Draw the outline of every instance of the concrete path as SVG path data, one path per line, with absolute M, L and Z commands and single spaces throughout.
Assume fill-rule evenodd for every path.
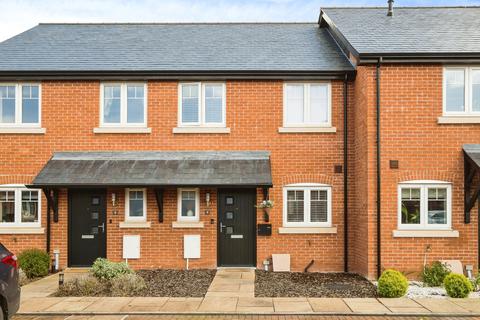
M 58 275 L 51 276 L 22 287 L 22 296 L 19 314 L 40 316 L 81 315 L 88 319 L 95 315 L 111 315 L 115 319 L 122 315 L 189 314 L 256 314 L 327 315 L 395 315 L 436 316 L 441 315 L 458 316 L 480 316 L 480 299 L 410 299 L 406 298 L 390 299 L 356 298 L 254 298 L 254 270 L 241 268 L 234 269 L 219 269 L 204 298 L 136 297 L 50 297 L 58 285 Z M 85 274 L 67 274 L 66 278 L 80 277 Z

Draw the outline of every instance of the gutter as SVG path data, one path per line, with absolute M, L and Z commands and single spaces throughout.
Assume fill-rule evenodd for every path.
M 347 116 L 348 110 L 348 79 L 345 75 L 344 84 L 344 146 L 344 160 L 344 172 L 343 176 L 344 188 L 344 204 L 343 202 L 344 210 L 344 272 L 348 272 L 349 268 L 348 267 L 348 214 L 348 153 L 348 120 Z
M 381 115 L 380 110 L 381 105 L 380 101 L 381 97 L 380 93 L 381 85 L 381 65 L 383 61 L 382 57 L 380 57 L 377 62 L 376 67 L 376 151 L 377 155 L 376 160 L 376 172 L 377 190 L 376 209 L 377 213 L 376 217 L 377 251 L 377 278 L 379 278 L 381 274 L 381 218 L 381 141 L 380 124 L 381 126 L 380 115 Z

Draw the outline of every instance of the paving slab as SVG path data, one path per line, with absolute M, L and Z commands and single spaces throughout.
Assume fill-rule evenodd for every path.
M 395 314 L 431 314 L 431 312 L 427 309 L 422 307 L 414 308 L 402 308 L 392 307 L 388 309 Z
M 457 304 L 447 299 L 436 299 L 421 298 L 417 299 L 413 299 L 427 309 L 434 313 L 448 313 L 453 314 L 466 313 L 470 312 L 467 309 L 463 308 Z
M 67 298 L 60 302 L 55 304 L 48 308 L 43 311 L 50 312 L 66 312 L 64 313 L 73 312 L 78 312 L 82 311 L 89 306 L 95 302 L 99 298 L 89 297 L 73 297 L 71 298 Z
M 377 314 L 388 314 L 391 312 L 384 305 L 374 298 L 345 298 L 343 300 L 354 313 Z
M 25 313 L 40 312 L 66 299 L 67 298 L 49 297 L 45 297 L 41 298 L 31 298 L 27 300 L 22 301 L 20 307 L 19 312 L 21 313 Z
M 422 306 L 413 300 L 405 297 L 401 297 L 403 298 L 379 298 L 378 301 L 379 301 L 388 308 L 392 307 L 397 308 L 415 308 L 422 307 Z
M 204 312 L 235 312 L 237 306 L 238 298 L 234 297 L 204 297 L 203 301 L 197 311 Z
M 340 298 L 308 298 L 308 302 L 309 302 L 314 312 L 331 313 L 351 313 L 351 310 L 344 301 Z
M 243 307 L 237 306 L 236 311 L 238 313 L 242 313 L 251 314 L 249 313 L 256 314 L 267 314 L 274 313 L 274 309 L 272 305 L 272 307 Z
M 126 305 L 134 299 L 131 297 L 104 297 L 94 301 L 94 303 L 85 308 L 83 311 L 88 312 L 120 312 Z
M 230 291 L 211 291 L 206 293 L 205 297 L 238 297 L 236 298 L 245 297 L 249 297 L 253 298 L 254 296 L 254 292 L 231 291 Z
M 275 312 L 279 313 L 283 312 L 294 313 L 311 313 L 313 312 L 312 308 L 306 298 L 273 298 L 274 308 Z
M 123 306 L 121 310 L 123 312 L 156 312 L 160 311 L 164 304 L 168 301 L 169 297 L 136 297 L 138 298 L 133 298 L 130 302 Z
M 63 318 L 61 319 L 76 320 L 123 320 L 128 318 L 128 316 L 124 315 L 76 315 L 72 315 L 74 316 L 70 316 L 67 318 Z
M 455 304 L 471 312 L 476 313 L 480 313 L 480 299 L 476 298 L 476 299 L 471 298 L 469 299 L 456 299 L 451 298 L 447 299 L 449 300 Z
M 174 312 L 178 313 L 191 312 L 195 312 L 198 308 L 202 302 L 203 298 L 169 298 L 167 302 L 162 306 L 161 311 L 164 312 Z
M 241 307 L 272 307 L 273 309 L 273 299 L 271 298 L 245 298 L 243 297 L 238 299 L 238 306 Z

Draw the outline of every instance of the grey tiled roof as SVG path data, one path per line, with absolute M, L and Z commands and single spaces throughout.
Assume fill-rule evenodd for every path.
M 32 185 L 41 186 L 184 186 L 271 186 L 272 182 L 269 152 L 263 151 L 189 151 L 169 152 L 143 151 L 141 152 L 59 152 L 54 154 L 34 180 Z
M 342 54 L 327 32 L 314 23 L 218 23 L 216 24 L 41 24 L 0 44 L 0 71 L 174 71 L 349 71 L 354 69 Z
M 478 167 L 480 167 L 480 144 L 464 144 L 463 147 L 464 152 L 475 162 Z
M 324 8 L 323 10 L 353 47 L 361 54 L 371 54 L 382 53 L 386 54 L 403 53 L 437 54 L 448 53 L 480 53 L 480 7 L 444 7 L 402 8 L 396 7 L 392 17 L 387 16 L 387 8 Z

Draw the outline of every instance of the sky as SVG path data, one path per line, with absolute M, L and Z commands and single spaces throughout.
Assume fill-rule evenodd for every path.
M 317 20 L 320 7 L 333 6 L 386 6 L 387 0 L 356 0 L 350 1 L 330 0 L 188 0 L 26 0 L 0 0 L 0 41 L 5 40 L 42 22 L 158 22 L 288 22 L 312 22 Z M 437 6 L 468 5 L 480 5 L 480 0 L 395 0 L 395 6 L 424 6 L 433 5 Z

